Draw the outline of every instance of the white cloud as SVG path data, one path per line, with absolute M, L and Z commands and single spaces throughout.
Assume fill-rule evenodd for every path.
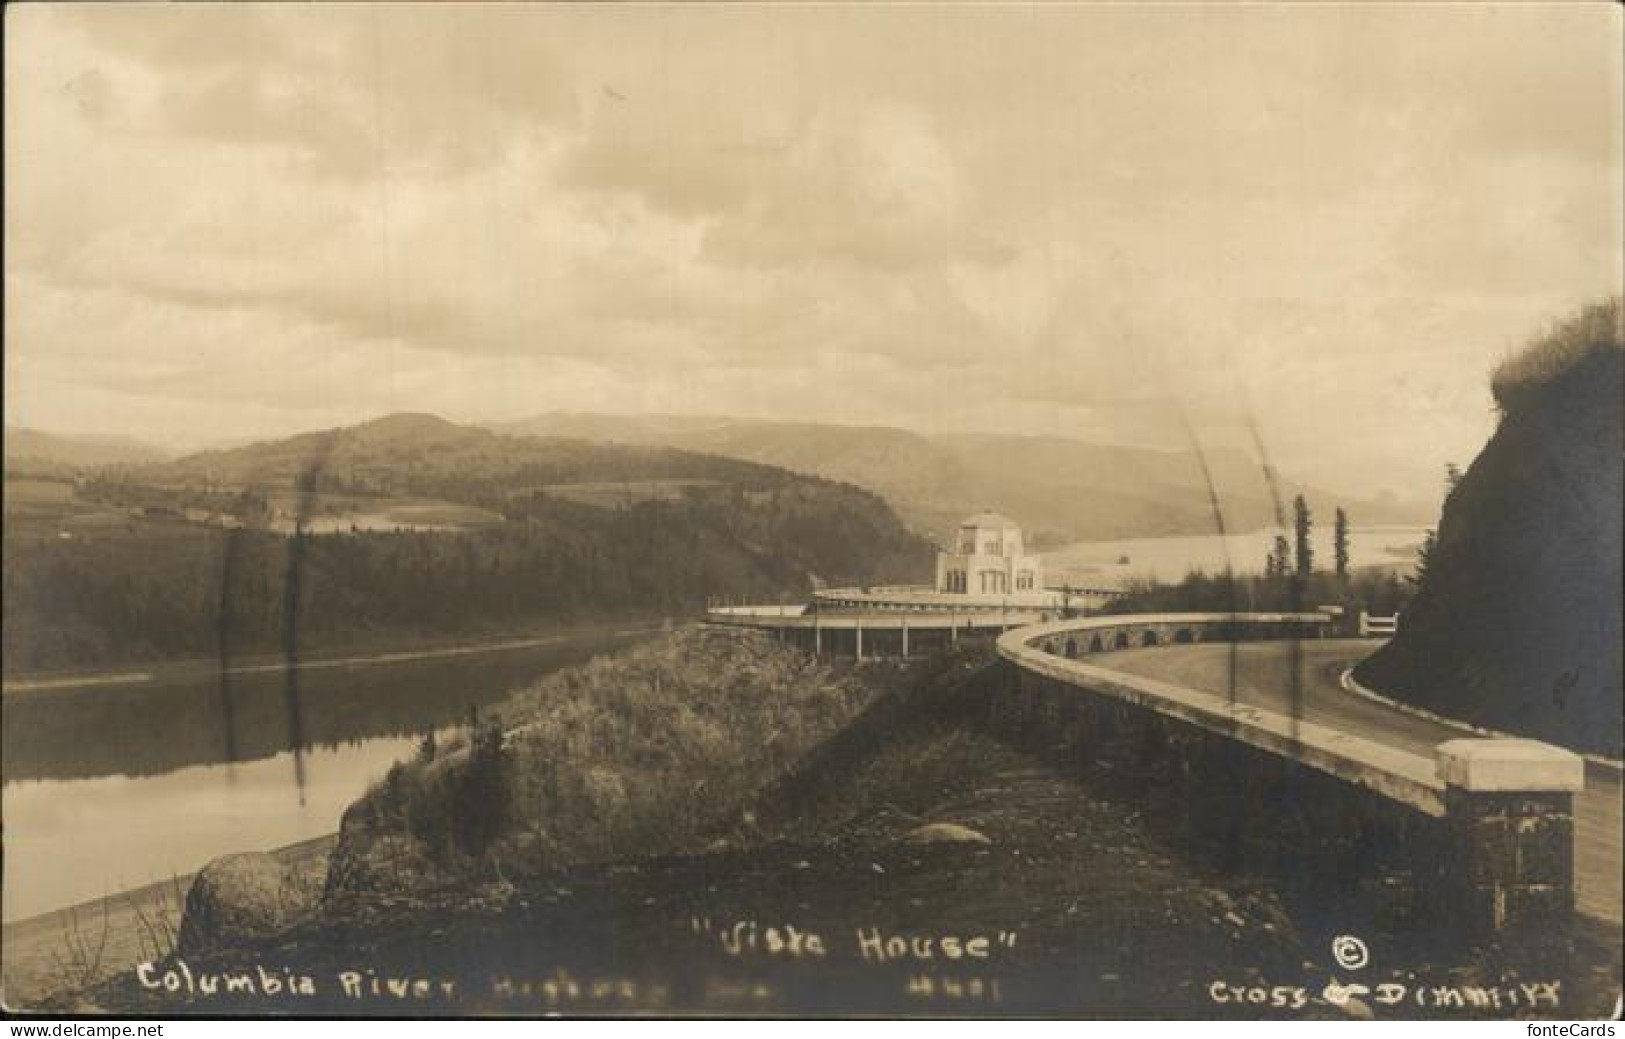
M 1259 414 L 1283 465 L 1311 471 L 1328 458 L 1403 469 L 1420 451 L 1464 461 L 1489 429 L 1485 378 L 1492 361 L 1561 309 L 1620 286 L 1620 99 L 1619 16 L 1604 8 L 1420 7 L 693 8 L 363 6 L 359 7 L 30 7 L 13 13 L 7 59 L 7 420 L 175 438 L 269 434 L 400 407 L 475 419 L 557 407 L 680 410 L 1177 439 L 1179 409 L 1231 439 Z

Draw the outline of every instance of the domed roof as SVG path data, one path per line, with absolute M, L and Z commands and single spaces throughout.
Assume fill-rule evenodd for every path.
M 1019 525 L 1006 516 L 990 510 L 984 510 L 963 519 L 960 524 L 960 529 L 967 528 L 1009 530 L 1020 530 Z

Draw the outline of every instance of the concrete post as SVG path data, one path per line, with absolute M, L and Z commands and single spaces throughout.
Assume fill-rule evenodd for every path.
M 819 658 L 821 651 L 821 627 L 818 613 L 814 613 L 814 653 L 815 659 Z
M 861 614 L 855 617 L 855 656 L 856 660 L 861 662 L 863 658 L 863 634 Z
M 1584 788 L 1584 762 L 1577 754 L 1536 741 L 1517 739 L 1457 739 L 1436 747 L 1436 774 L 1445 782 L 1448 836 L 1451 850 L 1447 883 L 1454 914 L 1470 932 L 1487 933 L 1530 928 L 1548 931 L 1566 925 L 1574 910 L 1574 839 L 1573 794 Z
M 909 656 L 909 630 L 907 618 L 905 615 L 902 620 L 901 636 L 902 640 L 901 652 L 902 656 L 905 661 Z

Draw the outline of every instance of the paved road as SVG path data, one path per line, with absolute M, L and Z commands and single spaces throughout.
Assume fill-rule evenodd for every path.
M 1375 643 L 1361 640 L 1318 640 L 1302 642 L 1296 687 L 1304 718 L 1431 757 L 1437 743 L 1473 733 L 1447 723 L 1423 718 L 1346 691 L 1339 682 L 1342 672 L 1373 650 Z M 1588 761 L 1585 790 L 1576 798 L 1576 883 L 1579 908 L 1584 913 L 1619 925 L 1622 917 L 1622 820 L 1625 816 L 1620 770 Z M 1229 685 L 1229 645 L 1208 644 L 1125 650 L 1089 656 L 1090 663 L 1225 696 Z M 1293 708 L 1294 684 L 1290 643 L 1260 642 L 1237 645 L 1235 697 L 1242 702 L 1290 714 Z

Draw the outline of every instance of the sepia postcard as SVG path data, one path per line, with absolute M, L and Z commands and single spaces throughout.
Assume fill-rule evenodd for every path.
M 4 14 L 3 1008 L 9 1016 L 151 1018 L 1046 1018 L 1334 1021 L 1599 1020 L 1620 1014 L 1625 161 L 1622 8 L 1583 3 L 11 4 Z

